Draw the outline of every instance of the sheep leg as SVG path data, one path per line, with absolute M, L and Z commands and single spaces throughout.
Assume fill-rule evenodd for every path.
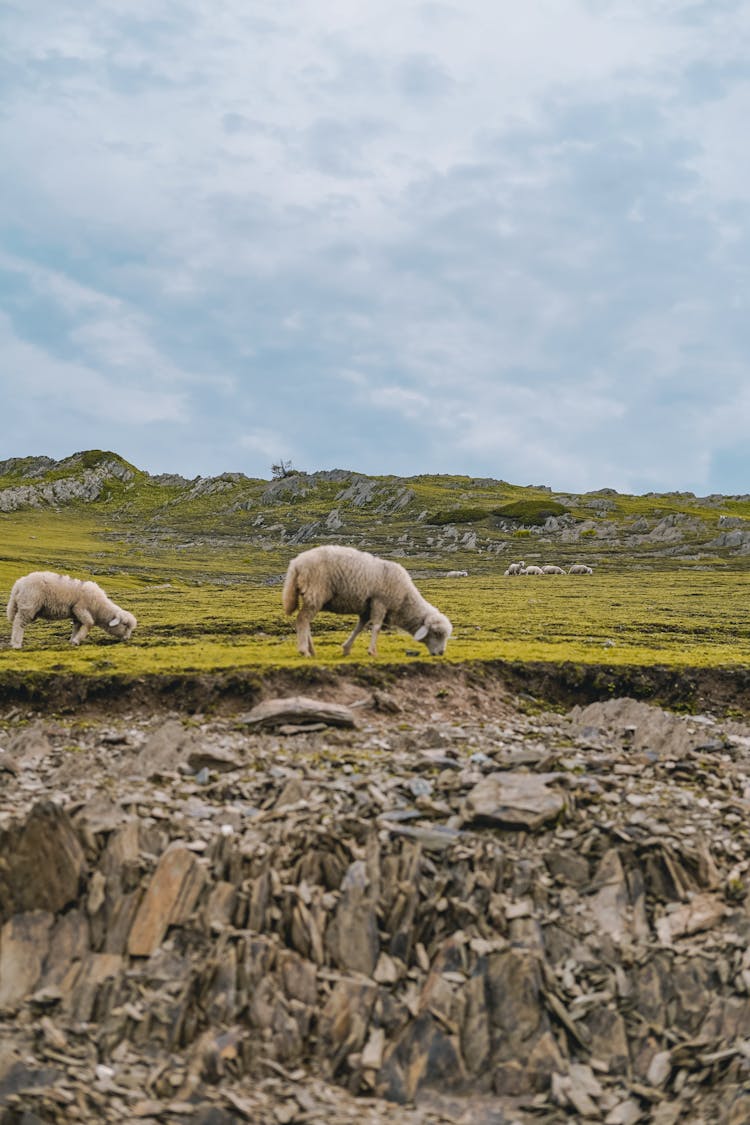
M 315 656 L 315 650 L 311 633 L 311 624 L 316 612 L 304 606 L 300 610 L 297 617 L 296 623 L 297 645 L 300 655 Z
M 19 649 L 22 647 L 24 636 L 25 623 L 20 612 L 18 612 L 13 619 L 10 644 L 12 648 Z
M 372 626 L 371 640 L 367 653 L 373 657 L 377 655 L 377 640 L 378 634 L 382 626 L 387 612 L 386 608 L 383 604 L 373 600 L 371 607 L 370 619 Z
M 359 616 L 358 622 L 350 635 L 344 643 L 342 647 L 344 655 L 349 655 L 353 644 L 358 636 L 366 626 L 369 620 L 369 612 L 365 612 Z
M 94 619 L 90 612 L 84 608 L 79 606 L 74 606 L 71 611 L 71 615 L 73 619 L 74 623 L 78 622 L 78 627 L 74 629 L 70 642 L 72 645 L 77 646 L 86 638 L 90 629 L 94 624 Z

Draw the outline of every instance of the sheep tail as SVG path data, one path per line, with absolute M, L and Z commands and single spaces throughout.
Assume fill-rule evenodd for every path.
M 6 614 L 9 622 L 13 623 L 16 613 L 16 593 L 15 588 L 12 589 L 6 610 Z
M 294 559 L 290 564 L 284 582 L 282 593 L 282 602 L 284 610 L 287 615 L 291 615 L 297 607 L 299 600 L 299 591 L 297 577 L 297 570 Z

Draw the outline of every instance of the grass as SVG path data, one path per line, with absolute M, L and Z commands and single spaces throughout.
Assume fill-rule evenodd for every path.
M 722 514 L 750 520 L 750 500 L 675 493 L 638 497 L 604 492 L 565 497 L 560 506 L 548 489 L 459 476 L 365 477 L 355 473 L 303 474 L 275 484 L 230 473 L 215 480 L 158 482 L 113 454 L 89 450 L 46 468 L 31 459 L 0 463 L 0 489 L 52 482 L 120 461 L 97 502 L 72 502 L 58 510 L 47 505 L 0 514 L 0 602 L 18 576 L 40 567 L 96 579 L 115 601 L 136 614 L 140 624 L 132 642 L 118 645 L 97 629 L 81 649 L 71 649 L 67 622 L 32 624 L 20 653 L 0 645 L 0 678 L 61 673 L 113 677 L 311 666 L 296 653 L 293 624 L 280 609 L 280 585 L 289 559 L 306 545 L 327 541 L 347 542 L 405 562 L 425 596 L 451 617 L 455 630 L 445 659 L 449 662 L 508 660 L 686 667 L 746 667 L 750 661 L 750 612 L 746 598 L 750 556 L 715 546 Z M 366 637 L 360 638 L 350 659 L 339 649 L 354 621 L 321 613 L 313 625 L 319 665 L 368 662 Z M 581 539 L 549 538 L 541 529 L 496 527 L 499 510 L 530 520 L 562 507 L 586 531 Z M 507 562 L 523 558 L 529 563 L 586 561 L 596 565 L 594 577 L 504 579 Z M 378 661 L 393 664 L 430 660 L 424 648 L 402 633 L 381 634 Z M 680 556 L 647 532 L 669 516 L 677 517 Z M 448 579 L 447 570 L 468 569 L 468 578 Z
M 35 622 L 29 627 L 23 651 L 0 648 L 0 677 L 30 674 L 76 673 L 87 676 L 122 676 L 304 666 L 308 662 L 296 654 L 292 621 L 281 611 L 280 583 L 287 561 L 299 548 L 259 550 L 237 536 L 220 543 L 193 541 L 175 532 L 138 544 L 132 524 L 92 506 L 59 512 L 44 510 L 0 515 L 0 590 L 8 591 L 15 577 L 41 566 L 97 579 L 116 602 L 136 613 L 140 624 L 132 642 L 118 645 L 97 629 L 80 649 L 70 648 L 67 622 Z M 431 562 L 404 560 L 413 571 L 423 567 L 418 583 L 424 595 L 452 618 L 455 630 L 445 659 L 451 662 L 505 660 L 709 667 L 750 666 L 750 604 L 747 573 L 724 560 L 713 570 L 674 566 L 669 570 L 637 571 L 621 567 L 595 573 L 593 577 L 503 578 L 507 557 L 485 560 L 485 570 L 457 580 L 439 576 L 437 565 L 453 568 L 455 555 Z M 314 624 L 318 664 L 337 665 L 346 662 L 339 649 L 354 621 L 321 613 Z M 425 649 L 403 633 L 381 633 L 378 661 L 390 663 L 430 660 Z M 348 662 L 369 661 L 363 635 Z

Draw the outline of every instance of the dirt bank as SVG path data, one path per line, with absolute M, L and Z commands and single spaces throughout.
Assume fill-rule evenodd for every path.
M 560 708 L 624 696 L 650 701 L 666 708 L 750 716 L 750 669 L 735 666 L 723 668 L 686 668 L 499 661 L 456 664 L 437 662 L 403 665 L 349 664 L 334 668 L 308 667 L 283 670 L 137 677 L 7 673 L 0 678 L 0 708 L 18 705 L 42 713 L 126 713 L 137 709 L 157 711 L 173 707 L 188 712 L 228 713 L 272 695 L 324 690 L 340 697 L 358 689 L 382 689 L 406 696 L 426 690 L 434 693 L 438 708 L 441 699 L 451 701 L 442 708 L 447 716 L 462 689 L 470 692 L 473 701 L 503 693 L 532 696 L 542 704 Z

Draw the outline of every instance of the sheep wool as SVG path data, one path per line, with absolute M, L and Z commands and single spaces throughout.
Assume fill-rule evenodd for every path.
M 304 551 L 290 561 L 283 588 L 282 599 L 285 612 L 290 616 L 300 606 L 296 622 L 297 643 L 300 654 L 313 656 L 315 652 L 310 627 L 315 616 L 322 610 L 340 614 L 358 614 L 358 623 L 343 645 L 344 654 L 348 655 L 357 636 L 370 623 L 372 630 L 368 651 L 371 656 L 377 655 L 377 636 L 382 625 L 391 625 L 409 632 L 416 641 L 423 642 L 432 655 L 443 655 L 452 627 L 450 620 L 423 598 L 406 570 L 399 564 L 350 547 L 325 545 Z
M 7 606 L 7 616 L 11 626 L 11 648 L 22 648 L 25 627 L 35 619 L 72 619 L 74 628 L 70 643 L 77 646 L 85 639 L 91 627 L 96 624 L 103 628 L 112 636 L 120 640 L 129 640 L 137 624 L 135 616 L 117 606 L 95 582 L 82 580 L 48 571 L 37 571 L 20 578 L 14 583 Z

